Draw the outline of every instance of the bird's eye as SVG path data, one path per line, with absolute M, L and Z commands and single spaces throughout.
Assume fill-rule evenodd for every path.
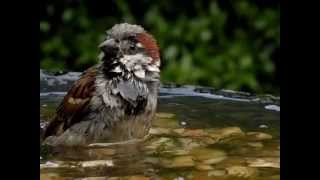
M 136 49 L 136 45 L 134 44 L 130 44 L 129 48 L 131 49 L 129 50 L 135 50 Z
M 131 42 L 136 43 L 137 39 L 136 41 L 136 36 L 132 35 L 128 36 L 127 39 Z

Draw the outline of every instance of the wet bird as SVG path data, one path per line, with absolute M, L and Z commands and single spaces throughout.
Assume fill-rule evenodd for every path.
M 156 41 L 152 35 L 145 31 L 143 27 L 126 23 L 114 25 L 111 29 L 107 31 L 106 38 L 99 46 L 100 50 L 99 63 L 85 71 L 80 78 L 72 86 L 57 109 L 56 115 L 45 130 L 44 137 L 45 143 L 52 145 L 76 146 L 87 145 L 90 143 L 125 141 L 131 139 L 142 138 L 147 134 L 151 126 L 151 122 L 155 115 L 157 103 L 157 96 L 160 83 L 160 55 L 159 48 Z

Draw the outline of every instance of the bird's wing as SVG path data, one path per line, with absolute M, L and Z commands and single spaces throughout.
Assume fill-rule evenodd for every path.
M 57 109 L 57 113 L 54 119 L 50 123 L 46 129 L 44 136 L 44 138 L 53 135 L 58 135 L 65 131 L 68 128 L 74 124 L 80 121 L 83 116 L 87 111 L 89 103 L 95 89 L 94 82 L 95 82 L 95 78 L 97 71 L 94 66 L 83 73 L 80 79 L 75 82 Z

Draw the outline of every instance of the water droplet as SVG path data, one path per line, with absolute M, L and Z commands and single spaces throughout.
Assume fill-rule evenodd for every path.
M 183 126 L 186 126 L 187 124 L 187 122 L 183 121 L 182 121 L 179 123 Z
M 264 124 L 260 125 L 259 124 L 259 128 L 265 129 L 269 127 L 268 126 Z

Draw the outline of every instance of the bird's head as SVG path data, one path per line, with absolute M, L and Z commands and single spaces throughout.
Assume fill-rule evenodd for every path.
M 144 30 L 141 26 L 128 24 L 129 23 L 115 24 L 107 33 L 105 40 L 99 45 L 101 51 L 100 58 L 103 62 L 105 70 L 109 73 L 113 75 L 120 75 L 128 74 L 136 77 L 143 80 L 149 80 L 156 79 L 160 78 L 155 76 L 160 73 L 160 55 L 159 48 L 156 41 L 153 36 Z M 148 77 L 151 75 L 155 77 Z

